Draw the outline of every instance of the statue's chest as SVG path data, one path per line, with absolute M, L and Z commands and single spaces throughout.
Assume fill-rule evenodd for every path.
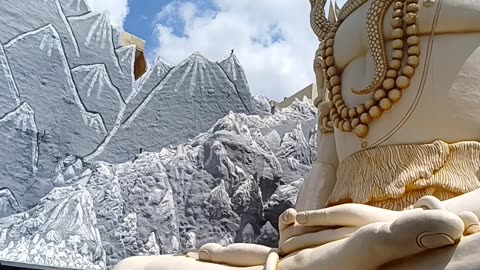
M 421 50 L 420 63 L 409 87 L 403 92 L 402 99 L 391 109 L 385 112 L 381 118 L 370 126 L 369 135 L 361 140 L 350 132 L 343 132 L 335 130 L 338 154 L 341 160 L 358 151 L 385 145 L 427 143 L 440 139 L 449 142 L 472 140 L 480 141 L 480 31 L 480 21 L 475 27 L 470 24 L 463 25 L 464 31 L 458 24 L 454 34 L 446 22 L 451 21 L 451 16 L 446 14 L 444 10 L 437 10 L 437 15 L 425 11 L 420 29 L 424 32 L 431 31 L 420 36 L 420 46 Z M 337 61 L 342 67 L 342 95 L 346 104 L 353 107 L 373 97 L 373 94 L 360 96 L 352 93 L 350 89 L 366 85 L 373 76 L 375 66 L 371 57 L 368 52 L 368 40 L 364 40 L 366 36 L 361 27 L 357 26 L 359 34 L 352 34 L 359 42 L 348 46 L 339 42 L 345 35 L 341 32 L 349 27 L 339 28 L 337 36 L 335 51 Z M 477 4 L 473 3 L 473 13 L 466 12 L 470 17 L 469 21 L 480 20 L 480 16 L 473 16 Z M 453 7 L 451 12 L 456 12 L 455 1 L 444 0 L 444 5 Z M 386 41 L 386 52 L 391 51 L 391 42 Z

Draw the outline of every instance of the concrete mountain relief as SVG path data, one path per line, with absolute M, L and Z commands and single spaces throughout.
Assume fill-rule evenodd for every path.
M 135 46 L 121 46 L 121 29 L 111 28 L 107 14 L 90 12 L 83 0 L 4 0 L 0 6 L 0 186 L 0 259 L 58 266 L 91 269 L 108 269 L 127 256 L 173 253 L 195 248 L 212 241 L 226 244 L 234 242 L 255 242 L 274 245 L 278 236 L 276 216 L 294 203 L 302 179 L 315 158 L 316 110 L 311 101 L 299 101 L 280 112 L 270 114 L 267 100 L 261 96 L 252 99 L 245 74 L 235 54 L 220 62 L 212 62 L 196 52 L 175 67 L 158 60 L 143 77 L 135 82 L 133 73 L 135 54 Z

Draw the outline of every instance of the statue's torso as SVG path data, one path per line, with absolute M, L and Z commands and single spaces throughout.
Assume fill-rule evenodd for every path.
M 436 0 L 434 6 L 426 7 L 419 0 L 418 24 L 421 43 L 420 65 L 417 70 L 409 88 L 404 90 L 402 99 L 389 111 L 383 114 L 382 118 L 371 124 L 368 136 L 361 140 L 352 133 L 335 130 L 337 150 L 340 161 L 362 150 L 383 146 L 403 144 L 430 143 L 436 140 L 442 140 L 449 143 L 472 140 L 480 141 L 480 0 Z M 342 71 L 342 94 L 347 105 L 355 106 L 369 99 L 372 95 L 361 96 L 353 94 L 350 89 L 366 86 L 373 77 L 374 65 L 369 52 L 366 25 L 366 16 L 370 0 L 345 20 L 337 32 L 334 50 L 337 65 Z M 387 56 L 390 61 L 392 25 L 391 27 L 392 8 L 389 8 L 384 21 L 384 28 Z M 352 40 L 358 40 L 358 43 L 352 44 Z

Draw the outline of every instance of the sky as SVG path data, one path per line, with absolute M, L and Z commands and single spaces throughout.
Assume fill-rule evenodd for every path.
M 310 4 L 308 0 L 86 0 L 94 11 L 108 11 L 113 25 L 122 27 L 127 31 L 145 40 L 148 62 L 153 65 L 158 58 L 170 65 L 176 65 L 193 53 L 197 51 L 212 61 L 219 61 L 228 56 L 233 48 L 245 71 L 252 95 L 261 94 L 271 99 L 280 101 L 314 82 L 314 76 L 312 64 L 318 41 L 310 27 L 309 20 Z M 338 0 L 340 7 L 346 0 Z

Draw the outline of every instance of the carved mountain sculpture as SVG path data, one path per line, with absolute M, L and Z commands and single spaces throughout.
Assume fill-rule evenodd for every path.
M 251 113 L 252 104 L 248 89 L 244 89 L 248 94 L 239 93 L 236 86 L 229 78 L 219 64 L 210 61 L 196 52 L 177 66 L 170 69 L 160 61 L 139 85 L 138 93 L 132 101 L 132 105 L 128 105 L 129 109 L 134 111 L 129 115 L 125 115 L 123 125 L 107 146 L 102 154 L 95 158 L 99 160 L 118 161 L 126 160 L 141 149 L 148 151 L 158 151 L 162 148 L 171 144 L 175 145 L 206 130 L 219 119 L 230 111 Z M 151 81 L 155 78 L 161 79 L 156 84 Z
M 174 67 L 159 60 L 139 81 L 134 82 L 135 45 L 123 46 L 121 38 L 123 30 L 111 27 L 107 14 L 90 12 L 84 0 L 4 0 L 0 7 L 0 259 L 83 269 L 110 269 L 123 258 L 136 255 L 157 255 L 195 249 L 210 241 L 226 244 L 242 241 L 275 244 L 278 233 L 272 215 L 292 205 L 296 190 L 288 187 L 303 177 L 310 166 L 308 133 L 315 125 L 316 111 L 311 101 L 297 101 L 289 108 L 271 114 L 268 100 L 262 96 L 252 100 L 244 72 L 235 54 L 217 63 L 195 53 Z M 271 198 L 278 188 L 286 185 L 288 192 L 277 199 Z M 258 115 L 255 103 L 261 107 L 262 113 Z M 297 128 L 296 120 L 303 124 Z

